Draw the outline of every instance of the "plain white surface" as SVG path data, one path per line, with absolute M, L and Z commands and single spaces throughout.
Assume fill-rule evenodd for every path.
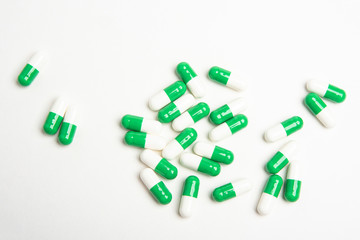
M 1 113 L 0 202 L 0 239 L 32 240 L 51 239 L 157 239 L 221 239 L 268 239 L 271 235 L 279 239 L 359 239 L 360 208 L 358 187 L 360 162 L 358 152 L 360 85 L 360 2 L 343 0 L 265 1 L 114 1 L 99 0 L 87 1 L 27 1 L 13 0 L 0 2 L 0 109 Z M 120 118 L 126 114 L 142 115 L 148 118 L 156 118 L 156 113 L 148 110 L 147 103 L 149 97 L 178 79 L 174 68 L 181 61 L 188 61 L 207 86 L 207 96 L 200 100 L 208 103 L 212 110 L 240 96 L 246 96 L 250 105 L 245 113 L 249 120 L 248 127 L 218 144 L 235 152 L 235 161 L 229 166 L 223 165 L 219 177 L 209 177 L 181 167 L 176 159 L 172 163 L 179 167 L 179 175 L 174 181 L 165 181 L 173 196 L 173 201 L 168 206 L 161 206 L 154 201 L 139 178 L 139 172 L 145 167 L 139 160 L 140 150 L 122 143 L 125 132 L 120 126 Z M 301 146 L 299 152 L 303 167 L 303 184 L 300 200 L 296 203 L 286 203 L 281 192 L 275 209 L 269 216 L 261 217 L 256 212 L 256 206 L 267 178 L 264 166 L 278 148 L 290 139 L 298 141 Z M 341 104 L 325 102 L 337 116 L 337 127 L 326 130 L 304 105 L 306 79 L 326 75 L 329 81 L 347 92 L 347 99 Z M 51 104 L 59 96 L 67 96 L 78 105 L 78 116 L 81 123 L 71 146 L 60 146 L 55 137 L 43 134 L 41 129 Z M 190 174 L 197 174 L 201 181 L 197 208 L 191 219 L 183 219 L 177 214 L 184 180 Z M 207 71 L 214 65 L 248 76 L 250 86 L 246 93 L 238 93 L 207 79 Z M 265 130 L 284 119 L 295 115 L 301 116 L 304 121 L 304 128 L 290 137 L 274 143 L 265 143 L 262 137 Z M 47 66 L 30 86 L 25 88 L 17 85 L 17 76 L 33 53 L 43 49 L 49 53 Z M 238 178 L 247 178 L 253 182 L 254 187 L 249 193 L 222 203 L 216 203 L 210 197 L 213 189 Z M 195 124 L 200 140 L 206 140 L 208 131 L 213 127 L 207 120 L 202 120 Z M 168 139 L 175 136 L 167 123 Z

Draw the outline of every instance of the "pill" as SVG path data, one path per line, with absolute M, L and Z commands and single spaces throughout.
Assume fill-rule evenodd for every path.
M 205 103 L 201 102 L 196 105 L 192 107 L 187 111 L 182 114 L 172 122 L 172 128 L 176 131 L 181 131 L 188 127 L 189 127 L 203 118 L 209 115 L 210 110 L 209 106 Z
M 210 119 L 214 124 L 218 125 L 230 119 L 236 115 L 244 111 L 247 107 L 247 103 L 244 98 L 238 98 L 224 105 L 213 111 L 210 115 Z
M 210 131 L 209 136 L 210 140 L 214 141 L 218 141 L 230 136 L 234 134 L 247 126 L 248 122 L 248 120 L 246 116 L 242 114 L 239 114 L 216 127 L 212 130 Z
M 184 62 L 182 62 L 177 65 L 176 71 L 180 78 L 186 85 L 195 98 L 200 98 L 204 96 L 206 91 L 205 90 L 204 85 L 202 81 L 193 70 L 188 63 Z
M 172 199 L 172 195 L 171 193 L 166 186 L 164 182 L 159 179 L 152 169 L 148 168 L 144 168 L 140 173 L 140 177 L 145 186 L 149 189 L 154 198 L 161 204 L 165 205 L 170 203 Z
M 326 82 L 321 81 L 317 80 L 309 80 L 306 85 L 307 90 L 310 92 L 316 93 L 320 96 L 338 103 L 340 103 L 344 101 L 346 97 L 346 94 L 344 90 L 337 87 Z
M 181 81 L 176 81 L 176 82 L 172 84 L 156 94 L 151 97 L 148 103 L 149 106 L 151 110 L 156 111 L 160 110 L 162 108 L 171 102 L 173 102 L 184 94 L 186 90 L 186 85 Z
M 54 103 L 51 108 L 49 113 L 44 124 L 43 128 L 46 134 L 52 135 L 56 134 L 60 126 L 66 111 L 67 107 L 67 103 L 64 98 L 58 98 Z
M 283 182 L 282 178 L 278 175 L 271 175 L 268 180 L 266 184 L 264 189 L 257 206 L 257 212 L 261 215 L 265 215 L 269 214 L 272 210 L 274 206 L 276 200 L 280 192 Z
M 68 145 L 72 143 L 77 129 L 78 123 L 76 120 L 77 110 L 77 108 L 73 106 L 69 106 L 67 110 L 62 124 L 60 130 L 58 138 L 59 142 L 64 145 Z
M 330 128 L 334 127 L 336 124 L 336 122 L 332 113 L 324 102 L 317 94 L 313 93 L 309 93 L 306 97 L 305 99 L 305 103 L 308 108 L 325 127 Z
M 229 164 L 233 162 L 234 158 L 234 154 L 229 150 L 223 148 L 210 143 L 202 142 L 201 141 L 196 143 L 195 144 L 193 148 L 194 153 L 195 153 L 200 156 L 211 159 L 211 160 L 225 164 Z
M 239 179 L 239 180 L 228 183 L 215 189 L 212 194 L 214 200 L 218 202 L 221 202 L 235 197 L 243 194 L 251 190 L 252 186 L 251 182 L 249 180 L 245 179 Z
M 185 218 L 190 217 L 192 216 L 193 210 L 198 194 L 200 184 L 200 180 L 195 176 L 191 176 L 187 177 L 184 183 L 183 190 L 180 203 L 179 212 L 180 216 L 184 217 Z
M 164 158 L 163 158 L 159 155 L 153 151 L 151 150 L 146 149 L 141 153 L 140 158 L 143 163 L 160 175 L 167 179 L 173 179 L 177 177 L 178 172 L 177 168 Z
M 163 108 L 158 112 L 158 118 L 160 122 L 164 123 L 168 123 L 178 117 L 184 112 L 188 109 L 195 104 L 195 100 L 193 96 L 189 94 L 187 94 L 172 102 Z
M 208 74 L 209 78 L 221 84 L 233 89 L 237 91 L 241 91 L 246 89 L 247 87 L 247 82 L 228 70 L 215 66 L 210 69 Z
M 274 174 L 278 173 L 280 171 L 289 163 L 295 152 L 297 147 L 297 145 L 295 141 L 289 141 L 289 142 L 282 146 L 276 154 L 270 159 L 266 165 L 266 169 L 269 173 Z
M 162 130 L 163 126 L 159 121 L 148 119 L 142 117 L 131 115 L 125 115 L 122 119 L 121 123 L 123 127 L 129 130 L 154 134 L 160 134 Z
M 293 202 L 294 202 L 298 200 L 300 196 L 301 184 L 301 179 L 298 160 L 294 160 L 296 161 L 292 161 L 287 170 L 287 178 L 285 182 L 284 198 L 288 201 Z
M 166 160 L 171 160 L 177 157 L 197 139 L 197 133 L 195 129 L 191 128 L 187 128 L 179 134 L 174 140 L 170 141 L 164 149 L 163 148 L 162 155 Z
M 180 162 L 183 166 L 195 171 L 201 172 L 211 176 L 216 176 L 220 173 L 221 169 L 220 165 L 216 162 L 211 160 L 204 157 L 200 157 L 200 156 L 190 153 L 182 153 L 180 157 Z
M 150 149 L 157 150 L 161 150 L 165 147 L 166 143 L 166 142 L 163 138 L 159 136 L 141 132 L 128 131 L 125 136 L 125 142 L 129 145 L 135 146 L 137 147 Z
M 274 126 L 266 131 L 264 135 L 264 139 L 268 142 L 274 142 L 283 138 L 290 135 L 299 130 L 303 127 L 303 121 L 300 117 L 296 116 L 294 116 Z
M 44 52 L 38 52 L 34 54 L 27 63 L 18 77 L 18 82 L 23 86 L 29 86 L 33 81 L 39 73 L 43 66 L 44 58 Z

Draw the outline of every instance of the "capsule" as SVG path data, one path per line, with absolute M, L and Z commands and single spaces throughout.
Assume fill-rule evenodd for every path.
M 143 163 L 160 175 L 167 179 L 175 179 L 178 173 L 178 172 L 177 168 L 168 161 L 153 151 L 151 150 L 146 149 L 141 153 L 140 158 Z
M 344 101 L 346 97 L 346 94 L 344 90 L 330 84 L 326 82 L 315 80 L 309 80 L 306 85 L 307 90 L 310 92 L 316 93 L 320 96 L 338 103 L 340 103 Z
M 184 166 L 195 171 L 201 172 L 211 176 L 217 176 L 220 172 L 221 168 L 219 164 L 219 163 L 216 162 L 211 160 L 204 157 L 201 157 L 197 155 L 190 153 L 182 153 L 180 159 L 180 163 Z
M 295 141 L 289 141 L 289 142 L 282 146 L 276 154 L 270 159 L 266 165 L 266 169 L 269 173 L 274 174 L 278 173 L 280 171 L 289 163 L 295 152 L 297 147 L 297 145 Z
M 218 125 L 230 119 L 236 115 L 244 111 L 247 107 L 247 103 L 244 98 L 238 98 L 228 103 L 213 111 L 210 115 L 210 119 L 214 124 Z
M 18 82 L 23 86 L 29 86 L 33 81 L 39 73 L 43 66 L 44 58 L 44 53 L 42 52 L 38 52 L 33 55 L 25 66 L 22 71 L 18 77 Z
M 77 129 L 78 124 L 76 120 L 77 110 L 77 108 L 73 106 L 70 106 L 67 110 L 65 115 L 64 120 L 61 126 L 58 138 L 59 142 L 64 145 L 68 145 L 72 143 Z
M 172 122 L 172 128 L 176 131 L 181 131 L 188 127 L 189 127 L 203 118 L 209 115 L 210 110 L 209 105 L 203 102 L 201 102 L 196 105 L 190 108 L 189 110 L 182 114 Z
M 151 110 L 156 111 L 160 110 L 162 108 L 171 102 L 173 102 L 184 94 L 186 90 L 186 85 L 181 81 L 176 81 L 176 82 L 172 84 L 156 94 L 151 97 L 148 103 L 149 106 Z
M 162 152 L 162 156 L 166 159 L 171 160 L 177 157 L 197 139 L 197 133 L 195 129 L 191 128 L 187 128 L 179 134 L 176 138 L 169 143 L 167 145 L 163 150 Z
M 248 122 L 247 118 L 244 114 L 239 114 L 222 124 L 216 127 L 209 133 L 209 137 L 211 141 L 218 141 L 230 136 L 234 134 L 247 126 Z
M 43 128 L 46 134 L 53 135 L 57 133 L 62 122 L 68 105 L 64 98 L 58 98 L 54 103 L 51 108 L 49 113 L 44 124 Z
M 161 204 L 165 205 L 170 203 L 172 199 L 172 195 L 171 193 L 166 186 L 163 181 L 160 180 L 154 172 L 154 171 L 149 168 L 144 168 L 140 173 L 140 177 L 145 186 L 149 189 L 155 199 Z
M 218 146 L 214 145 L 210 143 L 202 142 L 198 142 L 194 145 L 193 149 L 194 153 L 195 153 L 200 156 L 211 159 L 211 160 L 225 164 L 230 164 L 232 163 L 234 159 L 234 155 L 231 151 Z
M 125 136 L 125 144 L 126 142 L 129 146 L 130 145 L 142 148 L 157 150 L 161 150 L 165 147 L 166 143 L 166 142 L 163 138 L 159 136 L 141 132 L 128 131 Z
M 183 191 L 180 203 L 179 212 L 180 216 L 186 218 L 187 218 L 192 216 L 194 203 L 195 203 L 198 196 L 198 193 L 200 184 L 200 180 L 195 176 L 190 176 L 184 181 Z
M 251 190 L 252 189 L 252 185 L 250 181 L 246 179 L 241 179 L 236 181 L 226 184 L 215 189 L 212 194 L 214 200 L 218 202 L 222 202 L 243 194 Z
M 303 121 L 300 117 L 296 116 L 294 116 L 274 126 L 266 131 L 264 135 L 264 139 L 268 142 L 274 142 L 283 138 L 290 135 L 299 130 L 303 127 Z
M 263 192 L 260 198 L 257 208 L 257 212 L 261 215 L 265 215 L 269 214 L 272 210 L 275 203 L 276 198 L 277 199 L 284 181 L 282 179 L 279 175 L 271 175 L 268 180 L 266 184 Z
M 176 71 L 180 78 L 186 85 L 187 87 L 195 98 L 200 98 L 204 96 L 206 91 L 205 90 L 203 82 L 201 80 L 190 66 L 187 62 L 182 62 L 177 65 Z
M 193 96 L 189 94 L 186 94 L 180 98 L 173 102 L 172 102 L 163 108 L 158 112 L 158 118 L 160 122 L 164 123 L 168 123 L 178 117 L 195 103 L 195 100 Z
M 332 113 L 324 102 L 317 94 L 313 93 L 309 93 L 306 97 L 305 99 L 305 103 L 306 105 L 309 109 L 323 125 L 327 128 L 331 128 L 335 126 L 336 122 L 332 114 Z
M 210 69 L 208 74 L 209 78 L 221 84 L 233 89 L 237 91 L 241 91 L 246 89 L 247 87 L 247 82 L 229 71 L 219 67 L 215 66 Z
M 142 117 L 131 115 L 125 115 L 122 119 L 121 123 L 123 127 L 129 130 L 141 132 L 144 132 L 152 134 L 160 134 L 162 130 L 163 126 L 160 122 L 154 120 L 146 119 Z
M 291 163 L 287 169 L 287 178 L 285 182 L 284 198 L 288 201 L 290 202 L 294 202 L 298 200 L 300 196 L 301 186 L 301 179 L 299 167 L 298 160 L 296 160 L 291 162 Z

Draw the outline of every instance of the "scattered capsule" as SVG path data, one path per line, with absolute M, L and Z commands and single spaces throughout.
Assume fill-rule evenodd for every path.
M 77 111 L 76 107 L 72 106 L 70 106 L 67 110 L 65 115 L 64 120 L 61 126 L 58 138 L 59 142 L 64 145 L 68 145 L 72 143 L 77 129 L 78 124 L 76 120 Z
M 320 96 L 338 103 L 340 103 L 344 101 L 346 97 L 346 94 L 344 90 L 330 84 L 326 82 L 315 80 L 309 80 L 306 85 L 307 90 L 310 92 L 316 93 Z
M 181 131 L 188 127 L 189 127 L 203 118 L 209 115 L 210 110 L 209 105 L 203 102 L 201 102 L 196 105 L 190 108 L 189 110 L 182 114 L 172 122 L 172 128 L 176 131 Z
M 141 132 L 128 131 L 125 136 L 125 142 L 129 145 L 135 146 L 137 147 L 150 149 L 157 150 L 161 150 L 165 147 L 166 143 L 166 142 L 163 138 L 159 136 Z
M 217 176 L 220 172 L 221 168 L 219 164 L 219 163 L 216 162 L 211 160 L 204 157 L 201 157 L 197 155 L 190 153 L 182 153 L 180 159 L 180 163 L 184 166 L 195 171 L 201 172 L 211 176 Z
M 194 142 L 197 138 L 197 133 L 195 129 L 191 128 L 187 128 L 179 134 L 176 138 L 169 143 L 167 145 L 163 150 L 162 152 L 162 156 L 166 159 L 171 160 L 175 158 L 179 155 Z
M 282 178 L 278 175 L 271 175 L 268 180 L 266 184 L 263 192 L 260 198 L 257 208 L 257 212 L 261 215 L 265 215 L 269 214 L 272 210 L 276 200 L 280 192 L 283 182 Z
M 23 86 L 29 86 L 33 81 L 39 73 L 43 65 L 44 57 L 44 53 L 42 52 L 38 52 L 33 55 L 25 66 L 22 71 L 18 77 L 18 82 Z
M 238 98 L 228 103 L 213 111 L 210 115 L 210 119 L 214 124 L 218 125 L 230 119 L 236 115 L 244 111 L 247 107 L 247 103 L 244 98 Z
M 211 159 L 211 160 L 225 164 L 229 164 L 233 162 L 234 158 L 234 156 L 232 152 L 231 151 L 209 143 L 203 142 L 198 142 L 194 145 L 193 149 L 194 153 L 195 153 L 200 156 Z
M 67 107 L 67 102 L 62 98 L 58 98 L 52 106 L 44 124 L 43 128 L 46 134 L 52 135 L 56 134 L 60 126 L 66 111 Z
M 246 116 L 242 114 L 239 114 L 216 127 L 211 131 L 210 130 L 209 136 L 210 140 L 214 141 L 218 141 L 230 136 L 234 134 L 247 126 L 248 122 L 248 120 Z
M 264 139 L 268 142 L 274 142 L 283 138 L 290 135 L 299 130 L 303 127 L 303 121 L 300 117 L 296 116 L 294 116 L 274 126 L 266 131 L 264 135 Z
M 266 165 L 266 169 L 269 173 L 274 174 L 275 174 L 282 170 L 290 161 L 289 159 L 291 159 L 295 152 L 297 147 L 297 145 L 295 141 L 289 141 L 289 142 L 282 146 L 276 154 L 270 159 Z
M 178 117 L 195 103 L 195 100 L 193 96 L 189 94 L 186 94 L 180 98 L 173 102 L 172 102 L 163 108 L 158 112 L 158 118 L 160 122 L 164 123 L 168 123 Z
M 301 177 L 299 171 L 299 167 L 297 159 L 296 161 L 291 162 L 287 170 L 287 180 L 286 178 L 285 184 L 284 197 L 287 201 L 294 202 L 298 200 L 300 196 L 301 184 Z
M 182 81 L 184 81 L 187 87 L 194 96 L 194 97 L 199 98 L 203 97 L 205 94 L 205 90 L 204 85 L 201 80 L 190 66 L 187 62 L 182 62 L 177 65 L 176 71 Z
M 166 186 L 163 181 L 160 180 L 154 172 L 154 171 L 149 168 L 144 168 L 140 173 L 140 177 L 145 186 L 148 188 L 156 200 L 161 204 L 165 205 L 170 203 L 172 199 L 172 195 L 171 193 Z
M 334 127 L 336 124 L 336 122 L 331 112 L 327 106 L 324 102 L 317 94 L 313 93 L 309 93 L 306 97 L 305 99 L 305 103 L 308 108 L 325 127 L 330 128 Z
M 162 130 L 163 126 L 160 122 L 154 120 L 146 119 L 142 117 L 131 115 L 125 115 L 122 119 L 121 123 L 123 127 L 129 130 L 154 134 L 160 134 Z
M 183 218 L 191 217 L 191 216 L 193 212 L 193 206 L 196 201 L 198 194 L 200 184 L 200 180 L 195 176 L 190 176 L 185 180 L 184 184 L 183 191 L 180 203 L 179 212 L 180 216 L 185 217 Z
M 211 79 L 221 84 L 233 89 L 237 91 L 241 91 L 246 89 L 247 87 L 247 83 L 238 76 L 237 76 L 229 71 L 219 67 L 215 66 L 210 69 L 208 74 L 210 79 Z
M 214 200 L 218 202 L 221 202 L 235 197 L 243 194 L 251 190 L 252 186 L 251 182 L 249 180 L 245 179 L 242 179 L 226 184 L 215 189 L 212 194 Z
M 167 87 L 150 98 L 148 104 L 151 110 L 156 111 L 160 110 L 162 108 L 171 102 L 173 102 L 184 94 L 186 90 L 186 85 L 181 81 L 176 81 L 176 82 Z
M 178 172 L 177 168 L 168 161 L 153 151 L 151 150 L 146 149 L 141 153 L 140 158 L 143 163 L 160 175 L 167 179 L 173 179 L 177 177 Z

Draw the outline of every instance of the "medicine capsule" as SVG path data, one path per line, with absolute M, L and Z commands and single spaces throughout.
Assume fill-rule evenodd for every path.
M 209 115 L 210 110 L 209 106 L 205 103 L 201 102 L 196 105 L 192 107 L 187 111 L 174 120 L 172 124 L 172 128 L 176 131 L 181 131 L 188 127 L 189 127 L 203 118 Z
M 203 142 L 198 142 L 194 145 L 193 149 L 194 153 L 195 153 L 200 156 L 211 159 L 211 160 L 225 164 L 229 164 L 233 162 L 234 158 L 234 156 L 232 152 L 231 151 L 209 143 Z
M 201 80 L 190 66 L 187 62 L 182 62 L 177 65 L 176 71 L 180 78 L 186 85 L 187 87 L 194 96 L 196 98 L 200 98 L 204 96 L 205 96 L 205 90 L 204 85 Z
M 214 200 L 218 202 L 221 202 L 235 197 L 243 194 L 251 190 L 252 186 L 251 182 L 249 180 L 245 179 L 242 179 L 226 184 L 215 189 L 212 194 Z
M 282 146 L 276 154 L 270 159 L 266 165 L 266 169 L 269 173 L 274 174 L 278 173 L 281 170 L 290 162 L 290 160 L 296 151 L 297 145 L 295 141 L 289 141 L 289 142 Z
M 164 183 L 164 182 L 159 179 L 154 172 L 154 171 L 149 168 L 144 168 L 140 173 L 140 177 L 145 186 L 148 188 L 156 200 L 161 204 L 165 205 L 170 203 L 172 199 L 172 195 Z
M 172 102 L 163 108 L 158 112 L 158 118 L 160 122 L 164 123 L 168 123 L 178 117 L 195 103 L 195 100 L 193 96 L 189 94 L 186 94 L 180 98 L 173 102 Z
M 162 156 L 166 159 L 171 160 L 175 158 L 179 155 L 194 142 L 197 138 L 197 133 L 195 129 L 191 128 L 187 128 L 179 134 L 176 138 L 169 143 L 167 145 L 163 150 L 162 152 Z
M 77 129 L 78 124 L 76 120 L 76 117 L 77 111 L 76 107 L 70 106 L 67 110 L 65 115 L 64 120 L 61 126 L 58 138 L 59 142 L 64 145 L 68 145 L 72 143 Z
M 218 125 L 230 119 L 236 115 L 244 111 L 247 107 L 247 103 L 244 98 L 239 98 L 237 99 L 232 101 L 211 112 L 210 117 L 210 119 L 214 124 Z
M 190 176 L 185 180 L 184 184 L 183 191 L 180 203 L 179 212 L 180 216 L 185 217 L 183 218 L 191 217 L 191 216 L 193 212 L 193 206 L 196 201 L 198 194 L 200 183 L 198 177 L 194 176 Z
M 261 215 L 265 215 L 269 214 L 272 210 L 274 206 L 276 200 L 280 192 L 283 182 L 282 178 L 278 175 L 271 175 L 268 180 L 266 184 L 263 192 L 260 198 L 257 208 L 257 212 Z
M 210 130 L 209 136 L 210 140 L 214 141 L 218 141 L 230 136 L 234 134 L 247 126 L 248 122 L 248 120 L 245 115 L 241 114 L 239 114 L 216 127 L 211 131 Z
M 283 138 L 290 135 L 299 130 L 303 127 L 303 121 L 300 117 L 296 116 L 294 116 L 282 122 L 267 130 L 264 135 L 264 139 L 268 142 L 274 142 Z
M 181 81 L 176 81 L 176 82 L 167 87 L 150 98 L 148 104 L 151 110 L 156 111 L 160 110 L 162 108 L 171 102 L 173 102 L 184 94 L 186 90 L 186 85 Z
M 121 123 L 123 127 L 129 130 L 154 134 L 160 134 L 162 130 L 163 126 L 160 122 L 154 120 L 146 119 L 142 117 L 131 115 L 125 115 L 122 119 Z
M 219 67 L 215 66 L 210 69 L 210 70 L 208 74 L 210 79 L 211 79 L 221 84 L 233 89 L 237 91 L 241 91 L 246 89 L 247 87 L 247 83 L 238 76 L 235 75 L 229 71 Z
M 298 162 L 297 160 L 292 162 L 289 166 L 287 170 L 287 178 L 285 184 L 284 197 L 287 201 L 294 202 L 298 200 L 300 196 L 301 184 L 301 179 Z
M 190 153 L 182 153 L 180 159 L 180 163 L 184 166 L 195 171 L 201 172 L 211 176 L 217 176 L 220 172 L 221 168 L 219 164 L 219 163 L 216 162 L 211 160 L 204 157 L 201 157 L 197 155 Z
M 344 101 L 346 97 L 346 94 L 344 90 L 330 84 L 326 82 L 315 80 L 309 80 L 306 85 L 307 90 L 310 92 L 316 93 L 320 96 L 338 103 L 340 103 Z
M 125 136 L 125 142 L 129 145 L 135 146 L 137 147 L 150 149 L 157 150 L 161 150 L 165 147 L 166 143 L 166 142 L 163 138 L 159 136 L 141 132 L 128 131 Z
M 168 161 L 153 151 L 151 150 L 146 149 L 141 153 L 140 158 L 142 162 L 152 169 L 157 173 L 167 179 L 173 179 L 177 177 L 178 172 L 177 168 Z
M 18 82 L 23 86 L 29 86 L 33 81 L 39 73 L 43 65 L 44 57 L 44 53 L 42 52 L 38 52 L 33 55 L 25 66 L 22 71 L 18 77 Z
M 305 99 L 305 103 L 308 108 L 325 127 L 330 128 L 334 127 L 336 124 L 336 122 L 331 112 L 327 106 L 324 102 L 317 94 L 313 93 L 309 93 L 306 97 Z
M 52 106 L 44 124 L 43 128 L 46 134 L 52 135 L 56 134 L 60 126 L 66 111 L 67 107 L 67 102 L 62 98 L 58 98 Z

